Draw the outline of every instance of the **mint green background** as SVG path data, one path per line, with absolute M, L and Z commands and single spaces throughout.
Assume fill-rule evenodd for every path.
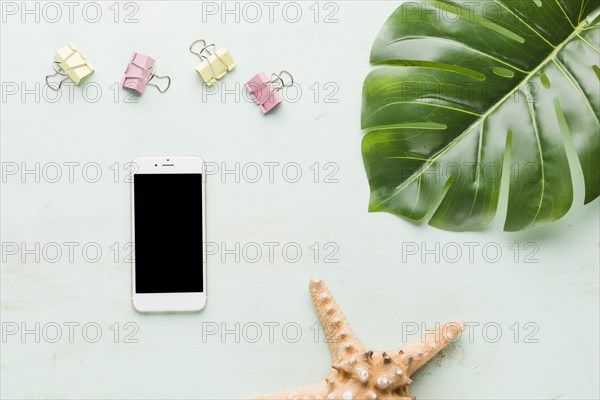
M 1 231 L 3 243 L 99 242 L 104 252 L 99 263 L 63 260 L 54 264 L 11 256 L 1 263 L 1 319 L 3 323 L 79 323 L 73 344 L 65 336 L 56 344 L 7 337 L 0 350 L 1 398 L 243 398 L 316 380 L 329 370 L 328 346 L 313 338 L 316 319 L 306 286 L 311 275 L 324 277 L 359 337 L 367 344 L 383 350 L 401 344 L 403 323 L 430 325 L 457 317 L 477 325 L 472 341 L 467 335 L 416 375 L 412 393 L 422 399 L 593 399 L 599 397 L 599 323 L 598 200 L 584 209 L 580 175 L 575 171 L 575 205 L 565 218 L 546 228 L 514 234 L 500 232 L 507 199 L 503 195 L 495 225 L 485 232 L 452 233 L 414 225 L 389 215 L 366 213 L 369 193 L 360 153 L 361 133 L 359 127 L 362 82 L 369 70 L 368 55 L 373 38 L 396 4 L 392 2 L 339 2 L 338 24 L 313 23 L 312 2 L 302 3 L 303 17 L 297 24 L 284 22 L 277 7 L 274 23 L 222 22 L 215 16 L 203 25 L 201 4 L 190 2 L 141 2 L 137 24 L 115 24 L 107 3 L 101 23 L 88 24 L 77 14 L 76 23 L 22 23 L 14 16 L 1 25 L 1 80 L 33 88 L 49 72 L 52 52 L 69 41 L 75 42 L 97 69 L 88 82 L 98 82 L 105 96 L 96 104 L 84 102 L 77 87 L 74 102 L 21 101 L 16 95 L 1 103 L 1 154 L 3 163 L 98 162 L 104 177 L 93 185 L 77 177 L 75 183 L 22 182 L 10 176 L 1 191 Z M 295 185 L 276 175 L 275 182 L 222 182 L 219 176 L 209 176 L 207 192 L 208 240 L 215 243 L 296 242 L 305 250 L 299 263 L 286 262 L 279 251 L 273 262 L 222 261 L 221 254 L 209 257 L 209 301 L 203 313 L 184 315 L 141 315 L 130 304 L 130 265 L 112 261 L 109 245 L 130 241 L 129 184 L 113 182 L 111 165 L 151 154 L 193 154 L 230 167 L 235 163 L 298 162 L 304 177 Z M 202 85 L 192 69 L 199 61 L 186 50 L 191 40 L 203 36 L 230 49 L 239 67 L 222 81 L 231 89 L 260 71 L 290 70 L 303 88 L 299 102 L 283 104 L 277 112 L 264 118 L 253 104 L 212 96 L 202 103 Z M 174 85 L 162 96 L 150 88 L 137 104 L 113 103 L 110 86 L 120 78 L 131 49 L 156 56 L 158 72 L 172 75 Z M 254 322 L 262 327 L 263 338 L 256 343 L 214 336 L 202 341 L 203 325 L 224 323 L 231 329 L 237 321 L 250 330 Z M 402 253 L 410 241 L 450 251 L 457 243 L 464 253 L 458 262 L 452 262 L 453 253 L 420 257 Z M 315 263 L 309 248 L 314 243 L 338 243 L 337 263 Z M 313 183 L 311 164 L 337 163 L 339 183 Z M 111 324 L 136 322 L 138 343 L 113 343 Z M 317 81 L 324 97 L 328 81 L 338 85 L 337 103 L 315 102 L 310 87 Z M 94 345 L 83 340 L 80 327 L 91 321 L 103 327 L 103 337 Z M 480 326 L 493 322 L 503 330 L 497 344 L 485 339 Z M 280 328 L 290 322 L 303 328 L 297 344 L 285 339 Z M 536 343 L 524 343 L 524 323 L 537 324 Z M 485 245 L 502 249 L 497 262 L 488 262 L 481 250 Z M 524 261 L 528 242 L 538 249 L 531 264 Z M 265 323 L 280 323 L 271 344 Z M 519 322 L 522 334 L 516 344 L 510 327 Z M 465 242 L 477 247 L 471 260 Z M 522 250 L 514 263 L 514 243 Z

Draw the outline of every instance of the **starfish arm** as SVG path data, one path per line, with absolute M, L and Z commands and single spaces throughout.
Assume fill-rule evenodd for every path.
M 338 363 L 347 355 L 353 354 L 364 350 L 364 346 L 360 342 L 355 335 L 332 295 L 322 280 L 315 278 L 310 281 L 309 287 L 314 306 L 326 336 L 334 365 Z
M 389 352 L 390 356 L 396 361 L 409 376 L 415 372 L 424 365 L 441 350 L 458 337 L 466 327 L 462 321 L 451 321 L 442 325 L 438 325 L 434 330 L 428 331 L 420 337 L 404 345 L 398 349 Z
M 313 384 L 291 389 L 284 390 L 256 397 L 254 400 L 304 400 L 302 399 L 311 400 L 326 399 L 328 392 L 328 386 L 325 380 L 323 380 Z

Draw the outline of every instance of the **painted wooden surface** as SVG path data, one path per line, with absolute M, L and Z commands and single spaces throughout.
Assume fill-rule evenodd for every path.
M 368 56 L 372 40 L 396 4 L 392 2 L 256 3 L 262 18 L 244 3 L 227 3 L 234 14 L 223 14 L 222 3 L 154 2 L 123 4 L 99 3 L 101 18 L 93 24 L 95 6 L 80 5 L 73 10 L 73 23 L 69 22 L 68 7 L 59 4 L 63 19 L 52 24 L 56 14 L 40 5 L 40 21 L 18 9 L 15 14 L 3 4 L 1 44 L 2 115 L 0 119 L 2 168 L 1 213 L 2 254 L 1 279 L 2 347 L 0 365 L 2 398 L 158 398 L 237 399 L 314 381 L 329 370 L 329 354 L 311 304 L 307 287 L 310 276 L 323 277 L 362 341 L 376 348 L 390 348 L 416 336 L 422 327 L 459 317 L 471 324 L 470 332 L 416 375 L 412 391 L 420 399 L 598 399 L 599 201 L 584 208 L 581 190 L 577 191 L 574 208 L 564 219 L 549 227 L 511 235 L 499 230 L 507 196 L 503 197 L 496 226 L 484 232 L 454 233 L 411 224 L 389 215 L 366 213 L 369 192 L 360 154 L 361 133 L 359 126 L 362 81 L 370 69 Z M 184 315 L 141 315 L 130 304 L 130 265 L 127 261 L 130 232 L 129 186 L 124 166 L 137 155 L 196 154 L 211 162 L 208 180 L 209 301 L 203 313 Z M 97 69 L 84 86 L 63 88 L 60 99 L 40 86 L 49 70 L 53 52 L 72 40 Z M 272 73 L 284 69 L 291 71 L 300 87 L 280 109 L 266 117 L 242 95 L 243 83 L 258 72 Z M 188 52 L 188 44 L 201 36 L 229 49 L 239 66 L 209 93 L 194 70 L 199 60 Z M 138 100 L 116 86 L 133 50 L 156 57 L 157 72 L 173 78 L 171 89 L 162 95 L 150 87 Z M 139 22 L 123 23 L 127 15 Z

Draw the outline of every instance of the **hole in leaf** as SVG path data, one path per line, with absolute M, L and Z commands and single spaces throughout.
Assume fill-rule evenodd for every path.
M 598 79 L 600 80 L 600 67 L 597 66 L 599 65 L 593 65 L 593 67 L 592 67 Z
M 377 126 L 371 127 L 365 130 L 366 133 L 376 130 L 406 129 L 412 129 L 435 130 L 443 130 L 447 129 L 447 125 L 440 123 L 430 122 L 424 121 L 426 122 L 413 122 L 397 124 L 381 126 Z
M 502 77 L 510 78 L 514 77 L 514 72 L 510 70 L 500 67 L 494 67 L 493 70 L 494 74 L 495 74 Z
M 447 125 L 439 123 L 431 122 L 422 122 L 418 123 L 406 124 L 408 128 L 424 129 L 435 130 L 443 130 L 447 129 Z
M 504 153 L 502 158 L 502 173 L 500 185 L 500 192 L 498 200 L 497 213 L 496 219 L 499 225 L 504 227 L 506 223 L 510 185 L 511 180 L 517 178 L 517 166 L 513 165 L 512 160 L 512 138 L 513 132 L 509 129 L 506 134 Z
M 570 135 L 570 130 L 566 121 L 562 108 L 557 98 L 553 102 L 554 107 L 561 134 L 562 134 L 564 140 L 571 136 Z
M 569 163 L 572 173 L 572 178 L 574 193 L 573 203 L 575 204 L 579 203 L 586 204 L 586 199 L 584 199 L 584 193 L 587 198 L 587 190 L 584 178 L 584 173 L 580 162 L 579 157 L 572 134 L 571 129 L 568 124 L 561 105 L 559 99 L 555 99 L 553 103 L 559 127 L 564 143 Z M 585 190 L 579 190 L 579 188 L 586 188 Z M 579 199 L 576 197 L 582 197 Z
M 453 175 L 450 175 L 441 191 L 436 195 L 435 200 L 432 205 L 431 208 L 424 217 L 423 220 L 427 221 L 431 224 L 434 217 L 439 208 L 443 202 L 454 181 L 457 178 Z
M 478 21 L 482 25 L 491 30 L 502 35 L 519 43 L 525 43 L 525 39 L 521 36 L 497 24 L 491 22 L 482 18 Z
M 486 76 L 474 70 L 455 65 L 433 62 L 417 60 L 388 60 L 380 62 L 391 65 L 406 66 L 424 67 L 433 68 L 454 72 L 474 78 L 484 82 Z
M 544 73 L 542 73 L 540 77 L 541 82 L 544 87 L 544 88 L 549 89 L 551 88 L 551 84 L 549 79 L 547 75 Z

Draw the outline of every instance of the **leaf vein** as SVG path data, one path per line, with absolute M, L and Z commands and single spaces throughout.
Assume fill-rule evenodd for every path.
M 464 132 L 451 141 L 446 147 L 441 150 L 433 157 L 429 163 L 424 163 L 404 184 L 399 187 L 390 195 L 378 203 L 377 203 L 375 207 L 379 207 L 400 193 L 416 179 L 421 176 L 443 155 L 451 149 L 467 135 L 486 118 L 499 108 L 508 98 L 521 89 L 522 84 L 530 80 L 533 75 L 543 67 L 551 60 L 555 62 L 555 56 L 559 50 L 574 37 L 578 35 L 583 26 L 580 26 L 580 28 L 574 31 L 560 46 L 556 47 L 554 51 L 523 79 L 523 81 L 509 92 L 505 97 L 500 100 L 492 107 L 488 111 L 482 115 Z
M 521 22 L 525 26 L 532 31 L 537 35 L 549 45 L 554 48 L 557 46 L 553 45 L 550 41 L 534 28 L 523 20 L 522 18 L 506 5 L 503 1 L 499 0 L 494 0 L 495 2 L 505 9 Z

